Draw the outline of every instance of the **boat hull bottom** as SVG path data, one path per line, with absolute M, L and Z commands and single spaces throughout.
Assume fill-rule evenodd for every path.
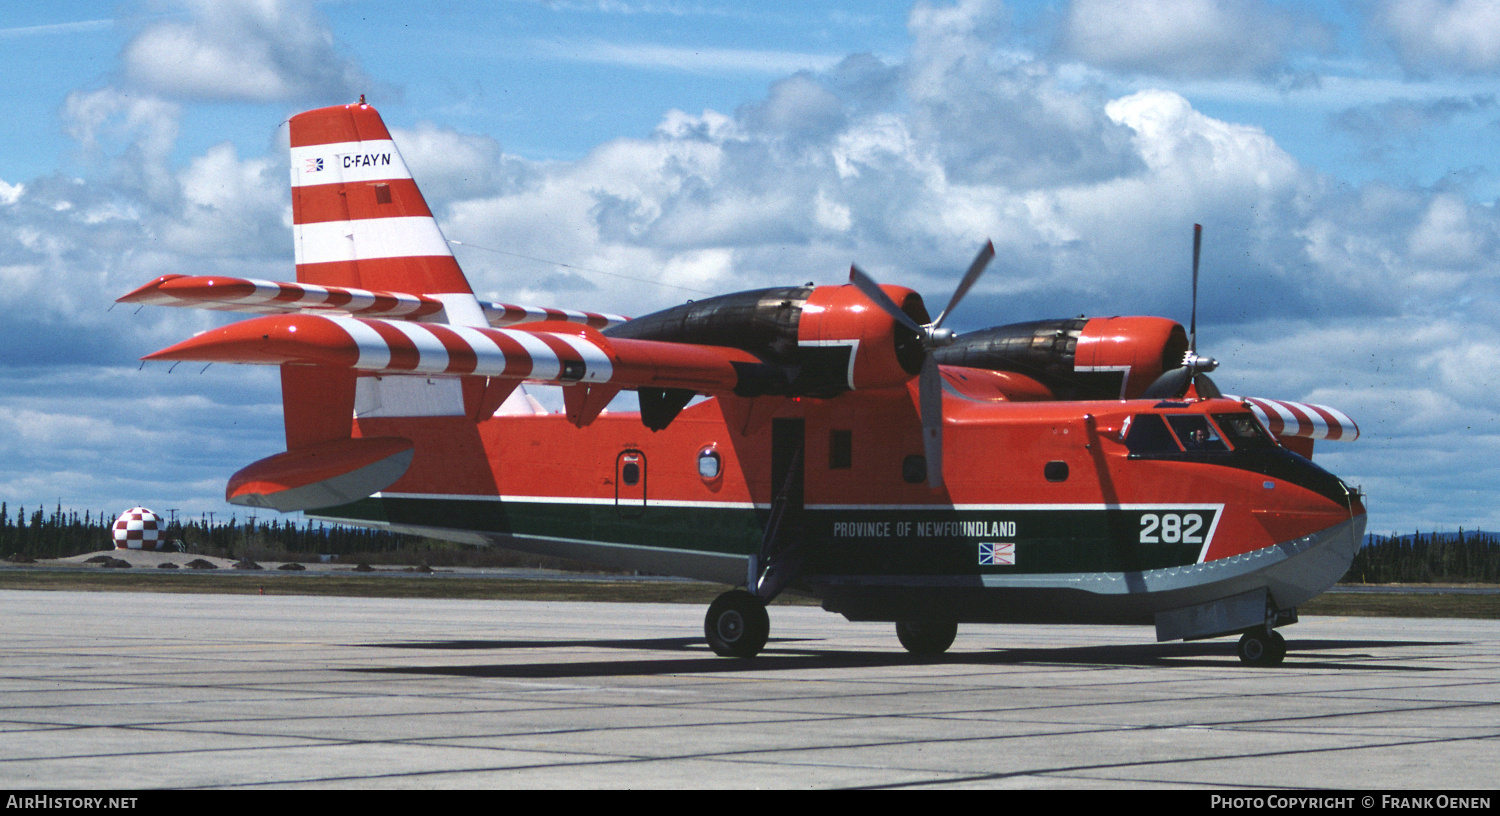
M 967 623 L 1158 624 L 1164 616 L 1169 622 L 1157 629 L 1164 639 L 1197 638 L 1243 630 L 1254 615 L 1246 610 L 1259 606 L 1267 609 L 1263 622 L 1280 610 L 1291 610 L 1330 587 L 1346 573 L 1362 538 L 1366 519 L 1361 515 L 1312 535 L 1227 559 L 1186 567 L 1130 573 L 1100 573 L 915 577 L 809 576 L 804 581 L 810 593 L 823 599 L 823 608 L 857 621 L 889 621 L 939 619 Z M 1266 599 L 1257 605 L 1254 592 Z

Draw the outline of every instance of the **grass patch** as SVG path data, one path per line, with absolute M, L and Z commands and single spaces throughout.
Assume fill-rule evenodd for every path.
M 1500 595 L 1413 593 L 1375 593 L 1342 592 L 1326 593 L 1299 607 L 1299 615 L 1440 618 L 1500 619 Z
M 0 569 L 0 590 L 109 591 L 223 594 L 298 595 L 401 598 L 438 598 L 459 599 L 709 604 L 727 588 L 723 585 L 690 581 L 638 581 L 609 579 L 567 580 L 460 577 L 441 574 L 324 572 L 295 574 L 181 570 L 163 574 L 144 570 L 65 569 L 13 569 Z M 1421 593 L 1379 593 L 1341 592 L 1324 594 L 1299 607 L 1300 614 L 1330 616 L 1432 617 L 1500 619 L 1500 595 Z M 815 600 L 786 593 L 776 599 L 775 604 L 818 605 Z

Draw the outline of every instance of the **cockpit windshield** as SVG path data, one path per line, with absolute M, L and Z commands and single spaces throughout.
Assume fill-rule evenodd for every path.
M 1167 419 L 1181 444 L 1188 452 L 1205 451 L 1227 451 L 1228 447 L 1209 423 L 1205 416 L 1197 414 L 1168 415 Z
M 1125 426 L 1124 441 L 1132 456 L 1154 456 L 1224 452 L 1239 450 L 1276 448 L 1276 444 L 1251 414 L 1215 414 L 1211 423 L 1208 417 L 1200 414 L 1166 414 L 1145 413 L 1132 416 Z
M 1271 448 L 1277 446 L 1257 420 L 1249 413 L 1242 414 L 1214 414 L 1213 418 L 1235 449 Z

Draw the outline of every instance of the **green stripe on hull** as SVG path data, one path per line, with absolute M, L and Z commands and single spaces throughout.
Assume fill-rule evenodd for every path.
M 806 510 L 785 519 L 783 534 L 805 542 L 803 575 L 1014 575 L 1072 573 L 1124 573 L 1184 566 L 1196 563 L 1215 527 L 1219 509 L 1174 507 L 1115 509 L 1093 508 L 995 510 L 915 509 L 872 509 Z M 358 522 L 467 531 L 481 534 L 588 542 L 710 554 L 747 556 L 758 551 L 766 512 L 752 508 L 652 505 L 627 509 L 606 504 L 572 504 L 517 501 L 380 497 L 317 511 L 315 515 Z
M 1218 509 L 1097 509 L 1082 509 L 837 511 L 807 511 L 803 525 L 809 537 L 821 543 L 809 548 L 805 573 L 853 573 L 901 575 L 1115 573 L 1167 568 L 1195 564 L 1213 528 Z
M 379 497 L 315 511 L 316 516 L 370 523 L 469 531 L 485 534 L 571 540 L 744 556 L 754 553 L 761 542 L 764 512 L 747 508 L 650 506 L 619 509 L 613 505 L 547 503 L 516 501 L 435 499 Z

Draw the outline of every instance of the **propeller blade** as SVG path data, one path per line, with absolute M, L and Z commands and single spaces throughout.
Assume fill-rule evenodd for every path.
M 1188 386 L 1192 381 L 1192 369 L 1187 366 L 1181 366 L 1165 372 L 1150 385 L 1141 396 L 1145 399 L 1174 399 L 1182 397 L 1185 393 Z
M 945 319 L 954 309 L 982 274 L 989 263 L 996 256 L 992 241 L 988 241 L 976 256 L 947 305 L 931 327 L 936 328 L 941 327 Z
M 938 364 L 930 354 L 924 358 L 919 377 L 919 406 L 921 418 L 928 485 L 933 488 L 940 487 L 943 482 L 942 459 L 942 425 L 943 421 L 941 376 Z
M 899 323 L 914 332 L 925 341 L 927 333 L 917 322 L 898 307 L 877 283 L 855 265 L 851 265 L 850 280 L 864 295 Z
M 1205 374 L 1198 374 L 1193 377 L 1193 383 L 1198 396 L 1203 399 L 1215 399 L 1223 396 L 1223 394 L 1213 381 Z
M 850 281 L 871 301 L 903 326 L 916 333 L 921 340 L 924 350 L 918 385 L 918 405 L 922 430 L 928 485 L 934 489 L 943 485 L 942 462 L 942 430 L 943 418 L 941 373 L 932 353 L 933 348 L 952 343 L 953 331 L 941 329 L 941 324 L 954 309 L 981 275 L 995 255 L 993 243 L 988 241 L 971 264 L 947 305 L 936 321 L 924 327 L 899 308 L 877 283 L 855 265 L 851 265 Z
M 1190 351 L 1196 352 L 1196 312 L 1200 258 L 1202 237 L 1202 226 L 1194 223 L 1194 233 L 1192 267 L 1192 298 L 1190 332 Z

